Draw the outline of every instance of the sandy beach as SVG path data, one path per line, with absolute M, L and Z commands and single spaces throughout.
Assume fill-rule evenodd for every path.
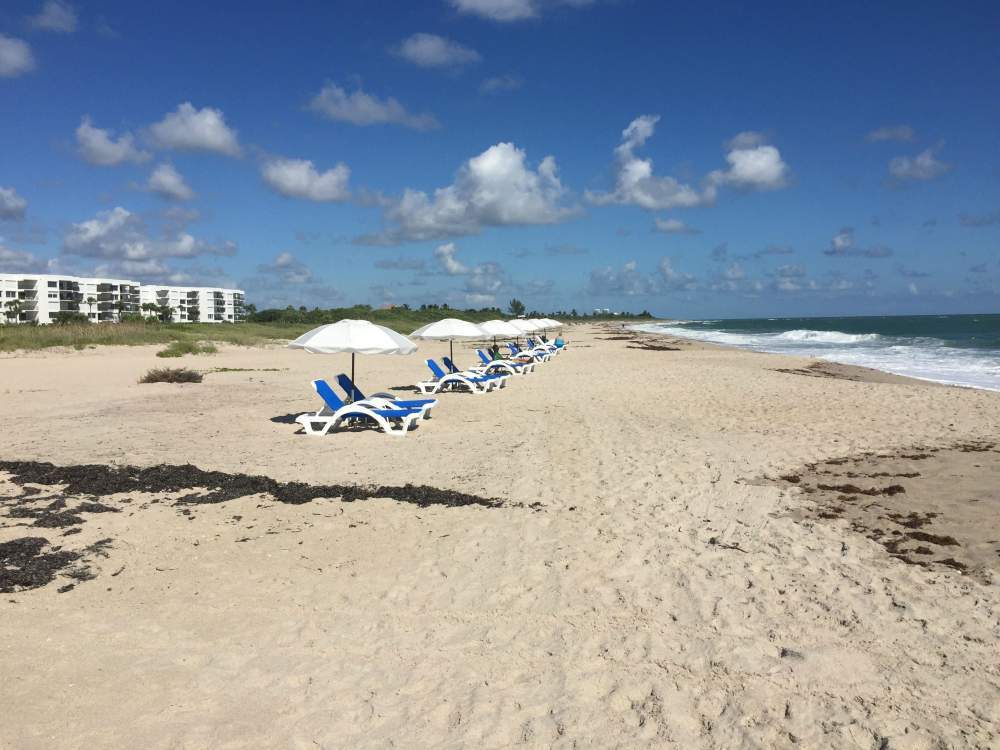
M 569 350 L 494 395 L 443 394 L 433 416 L 403 439 L 370 432 L 304 436 L 293 418 L 319 406 L 308 381 L 349 370 L 349 356 L 222 346 L 218 354 L 171 361 L 207 372 L 201 385 L 137 384 L 162 346 L 0 354 L 0 544 L 38 538 L 26 555 L 70 553 L 49 583 L 0 594 L 0 748 L 678 747 L 985 748 L 1000 744 L 1000 393 L 925 383 L 862 369 L 583 325 L 568 329 Z M 358 384 L 369 392 L 408 386 L 427 375 L 422 359 L 447 353 L 447 343 L 423 342 L 414 357 L 358 357 Z M 189 464 L 213 475 L 222 492 L 194 470 L 162 470 L 109 486 L 103 467 L 175 467 Z M 291 484 L 417 488 L 393 492 L 311 497 Z M 473 350 L 455 347 L 459 365 L 472 363 Z M 249 482 L 235 475 L 261 475 L 274 483 Z

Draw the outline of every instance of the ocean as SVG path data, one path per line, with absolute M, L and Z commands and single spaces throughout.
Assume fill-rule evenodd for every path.
M 979 315 L 903 316 L 745 319 L 737 320 L 674 321 L 633 326 L 636 330 L 671 335 L 761 351 L 821 358 L 839 363 L 863 366 L 901 375 L 949 384 L 1000 391 L 1000 314 Z

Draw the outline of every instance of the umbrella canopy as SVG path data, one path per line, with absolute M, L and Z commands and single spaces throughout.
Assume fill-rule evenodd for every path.
M 418 347 L 406 337 L 388 328 L 363 320 L 344 319 L 333 324 L 324 325 L 308 331 L 289 344 L 288 348 L 303 349 L 308 352 L 325 354 L 346 352 L 368 354 L 412 354 Z
M 412 338 L 423 339 L 446 340 L 450 342 L 450 352 L 453 360 L 453 341 L 458 340 L 467 340 L 488 338 L 488 334 L 478 326 L 470 322 L 458 319 L 448 318 L 425 325 L 410 334 Z
M 324 325 L 311 330 L 302 335 L 287 346 L 293 349 L 302 349 L 311 353 L 329 354 L 336 353 L 351 353 L 351 378 L 353 383 L 355 374 L 355 357 L 356 353 L 369 354 L 388 354 L 407 355 L 415 352 L 418 346 L 404 336 L 388 328 L 363 320 L 344 319 L 333 324 Z
M 521 330 L 510 323 L 502 320 L 496 319 L 479 324 L 479 327 L 486 333 L 496 338 L 516 338 L 523 334 Z
M 552 329 L 556 329 L 564 327 L 564 324 L 556 320 L 549 318 L 543 318 L 542 321 L 546 324 L 548 328 Z
M 509 323 L 520 331 L 522 334 L 535 332 L 540 329 L 534 321 L 522 319 L 512 319 Z

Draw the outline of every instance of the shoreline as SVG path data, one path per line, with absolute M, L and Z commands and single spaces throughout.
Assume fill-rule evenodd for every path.
M 789 367 L 782 370 L 791 374 L 810 375 L 816 377 L 832 377 L 864 382 L 905 384 L 938 387 L 952 387 L 993 392 L 992 389 L 946 383 L 894 373 L 867 366 L 841 363 L 819 357 L 768 351 L 686 337 L 677 334 L 629 329 L 633 335 L 639 335 L 674 339 L 671 343 L 679 342 L 728 351 L 742 352 L 753 355 L 764 355 L 792 360 L 791 365 L 797 360 L 807 364 L 802 367 Z
M 8 432 L 0 463 L 0 545 L 34 537 L 17 549 L 42 585 L 0 595 L 0 696 L 13 719 L 0 723 L 0 745 L 16 747 L 411 746 L 878 746 L 990 746 L 1000 740 L 1000 669 L 993 658 L 1000 569 L 991 541 L 1000 539 L 995 452 L 954 448 L 996 441 L 1000 397 L 992 392 L 874 378 L 855 370 L 818 371 L 804 360 L 685 341 L 677 344 L 588 324 L 568 329 L 569 350 L 493 395 L 443 394 L 432 418 L 402 439 L 362 430 L 316 438 L 299 434 L 293 417 L 318 407 L 308 381 L 349 369 L 349 355 L 314 356 L 279 348 L 220 347 L 217 354 L 180 357 L 172 363 L 211 371 L 199 385 L 136 384 L 143 371 L 162 364 L 153 345 L 5 358 L 0 400 Z M 447 353 L 448 343 L 426 342 L 415 357 L 359 357 L 357 381 L 365 390 L 404 388 L 423 376 L 421 359 Z M 473 362 L 473 348 L 455 345 L 457 363 Z
M 995 392 L 1000 392 L 1000 387 L 992 387 L 980 385 L 974 385 L 899 373 L 870 366 L 844 363 L 818 355 L 812 355 L 775 351 L 706 340 L 675 333 L 642 330 L 637 326 L 656 325 L 676 325 L 680 323 L 690 321 L 661 321 L 656 323 L 642 323 L 630 325 L 629 329 L 635 333 L 658 336 L 665 336 L 692 341 L 707 345 L 756 353 L 799 358 L 827 363 L 845 368 L 852 368 L 879 373 L 896 378 L 932 384 L 939 386 L 954 387 Z

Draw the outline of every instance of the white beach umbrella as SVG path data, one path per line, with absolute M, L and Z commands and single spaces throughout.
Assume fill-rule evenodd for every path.
M 448 318 L 425 325 L 410 334 L 412 338 L 431 340 L 447 340 L 450 344 L 450 354 L 453 361 L 453 340 L 467 340 L 488 338 L 488 334 L 477 325 L 460 319 Z
M 543 321 L 549 329 L 556 329 L 564 327 L 564 324 L 559 321 L 549 318 L 544 318 Z
M 512 326 L 518 329 L 521 334 L 533 333 L 538 330 L 537 324 L 530 320 L 522 319 L 519 318 L 508 321 Z
M 502 320 L 497 319 L 484 322 L 478 325 L 484 332 L 496 338 L 518 338 L 522 333 L 522 331 L 510 323 Z
M 478 324 L 483 331 L 493 337 L 494 348 L 495 347 L 497 338 L 518 339 L 522 333 L 519 329 L 506 321 L 495 319 Z
M 516 318 L 508 321 L 510 324 L 519 330 L 521 335 L 531 334 L 539 330 L 538 326 L 534 321 L 520 318 Z
M 404 336 L 388 328 L 363 320 L 344 319 L 332 324 L 323 325 L 306 332 L 287 346 L 293 349 L 302 349 L 311 353 L 329 354 L 351 352 L 351 381 L 355 376 L 355 357 L 356 353 L 367 354 L 384 354 L 407 355 L 415 352 L 418 346 Z

